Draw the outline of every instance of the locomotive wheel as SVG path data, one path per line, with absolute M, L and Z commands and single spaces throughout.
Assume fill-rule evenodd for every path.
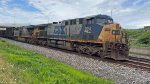
M 79 53 L 83 53 L 80 49 L 77 49 L 75 50 Z
M 97 53 L 100 58 L 104 58 L 103 50 L 98 51 Z
M 48 45 L 47 42 L 46 40 L 44 46 L 47 46 Z
M 41 39 L 39 42 L 39 45 L 42 45 Z
M 77 45 L 76 50 L 78 53 L 83 53 L 83 47 L 79 45 Z
M 42 41 L 42 46 L 46 46 L 46 41 Z
M 92 51 L 90 50 L 92 49 L 86 48 L 85 51 L 85 53 L 89 55 L 93 55 Z
M 93 54 L 89 49 L 87 53 L 89 55 L 93 55 Z
M 37 45 L 39 45 L 39 41 L 37 41 Z
M 83 53 L 83 50 L 81 48 L 77 48 L 76 51 L 79 53 Z

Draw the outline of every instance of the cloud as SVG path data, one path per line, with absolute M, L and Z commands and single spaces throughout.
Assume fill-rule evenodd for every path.
M 114 0 L 85 0 L 56 0 L 55 1 L 49 0 L 50 1 L 46 0 L 29 0 L 29 3 L 35 7 L 36 8 L 40 10 L 43 15 L 44 13 L 44 15 L 49 17 L 51 20 L 52 21 L 57 21 L 67 19 L 81 17 L 89 16 L 90 15 L 101 14 L 105 14 L 110 15 L 111 10 L 117 8 L 117 9 L 121 7 L 121 4 L 125 1 L 123 0 L 119 0 L 116 2 L 114 2 Z
M 102 14 L 111 15 L 111 11 L 113 12 L 112 16 L 115 22 L 119 23 L 125 28 L 137 28 L 149 25 L 150 21 L 150 16 L 149 18 L 150 13 L 150 9 L 149 4 L 150 6 L 150 1 L 146 0 L 132 0 L 134 1 L 126 0 L 116 0 L 118 1 L 110 0 L 67 0 L 27 0 L 27 3 L 32 7 L 33 7 L 39 11 L 28 11 L 17 7 L 9 8 L 9 6 L 7 6 L 12 4 L 8 4 L 8 3 L 13 0 L 1 0 L 0 3 L 1 4 L 3 4 L 3 6 L 0 6 L 0 17 L 2 17 L 2 20 L 1 18 L 0 23 L 5 23 L 7 22 L 12 23 L 15 16 L 16 23 L 23 23 L 36 24 L 40 24 L 48 22 L 48 18 L 50 22 L 57 21 L 66 20 L 66 19 L 83 17 L 91 15 L 100 14 Z M 23 2 L 22 5 L 24 5 Z M 6 10 L 5 11 L 5 12 L 2 11 Z M 129 4 L 131 5 L 126 5 Z
M 2 6 L 7 6 L 7 3 L 11 1 L 12 0 L 1 0 L 0 3 Z
M 0 7 L 0 17 L 1 17 L 0 21 L 1 25 L 4 24 L 4 25 L 9 24 L 7 25 L 12 24 L 10 25 L 19 24 L 25 25 L 29 24 L 28 25 L 32 24 L 47 23 L 48 21 L 47 22 L 47 17 L 46 17 L 41 13 L 37 11 L 27 11 L 17 7 L 18 6 L 11 8 L 9 7 L 8 4 L 11 0 L 1 0 L 0 3 L 1 4 L 2 4 Z
M 134 5 L 130 7 L 128 7 L 124 9 L 123 8 L 121 9 L 120 10 L 117 14 L 116 12 L 116 15 L 114 19 L 118 22 L 119 22 L 126 28 L 142 28 L 143 26 L 147 26 L 150 22 L 150 16 L 149 18 L 150 13 L 149 9 L 150 10 L 149 4 L 150 6 L 150 2 L 144 2 L 143 4 L 139 5 Z

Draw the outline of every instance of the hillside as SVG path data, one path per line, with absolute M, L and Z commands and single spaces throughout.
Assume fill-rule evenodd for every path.
M 127 33 L 129 37 L 129 45 L 132 46 L 145 47 L 150 47 L 150 26 L 149 28 L 137 29 L 125 29 L 125 30 Z

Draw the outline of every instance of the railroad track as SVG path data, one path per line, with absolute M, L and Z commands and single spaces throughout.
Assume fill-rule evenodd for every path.
M 134 60 L 145 62 L 150 63 L 150 59 L 148 59 L 136 57 L 129 56 L 129 59 Z
M 133 57 L 128 57 L 130 58 L 126 61 L 122 63 L 124 63 L 129 66 L 136 67 L 134 68 L 139 68 L 144 70 L 148 70 L 146 71 L 150 72 L 150 60 L 148 59 L 141 58 Z
M 74 51 L 71 51 L 63 49 L 51 47 L 46 47 L 49 48 L 61 51 L 68 53 L 70 53 L 83 56 L 89 58 L 95 59 L 96 60 L 100 60 L 104 62 L 113 63 L 126 65 L 128 67 L 134 67 L 135 68 L 144 70 L 150 72 L 150 59 L 146 59 L 142 58 L 134 57 L 129 56 L 129 59 L 126 61 L 116 61 L 112 59 L 108 58 L 103 59 L 99 57 L 94 55 L 95 56 L 91 55 L 88 55 L 84 53 L 78 53 Z

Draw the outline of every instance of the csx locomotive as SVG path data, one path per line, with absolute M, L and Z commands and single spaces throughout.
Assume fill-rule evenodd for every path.
M 119 24 L 113 22 L 113 20 L 110 16 L 104 15 L 99 14 L 99 15 L 90 16 L 88 17 L 80 18 L 65 20 L 59 22 L 55 22 L 46 24 L 32 25 L 28 26 L 24 26 L 16 28 L 13 29 L 13 39 L 26 42 L 28 43 L 46 46 L 50 46 L 55 47 L 66 49 L 76 51 L 80 53 L 85 53 L 91 55 L 96 55 L 102 58 L 111 58 L 115 60 L 126 60 L 128 57 L 129 50 L 128 45 L 128 41 L 127 36 Z

